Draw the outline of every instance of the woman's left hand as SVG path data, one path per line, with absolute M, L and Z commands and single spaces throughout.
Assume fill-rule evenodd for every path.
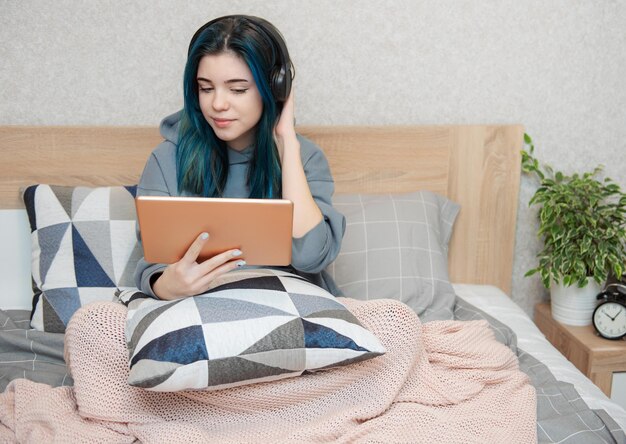
M 274 135 L 281 160 L 282 162 L 284 149 L 286 145 L 292 145 L 288 143 L 290 139 L 292 140 L 296 138 L 295 123 L 294 87 L 293 84 L 288 98 L 283 107 L 281 114 L 274 131 Z

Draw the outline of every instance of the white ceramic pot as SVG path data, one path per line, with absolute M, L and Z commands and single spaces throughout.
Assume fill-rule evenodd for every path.
M 567 287 L 552 281 L 550 289 L 551 299 L 552 317 L 556 320 L 564 324 L 575 326 L 583 326 L 590 325 L 592 321 L 592 315 L 597 303 L 596 298 L 602 287 L 589 277 L 586 287 L 580 288 L 575 284 Z

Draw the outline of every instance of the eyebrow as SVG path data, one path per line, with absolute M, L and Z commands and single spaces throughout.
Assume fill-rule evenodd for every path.
M 225 82 L 226 83 L 228 84 L 233 83 L 239 83 L 244 82 L 248 83 L 250 82 L 246 79 L 238 79 L 234 78 L 236 79 L 230 79 Z M 198 77 L 197 80 L 198 81 L 202 81 L 210 83 L 212 83 L 212 81 L 208 79 L 202 77 Z

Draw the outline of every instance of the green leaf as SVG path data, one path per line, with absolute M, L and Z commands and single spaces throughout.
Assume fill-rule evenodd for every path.
M 533 275 L 538 272 L 538 269 L 535 268 L 535 269 L 528 270 L 525 274 L 524 277 L 528 277 Z

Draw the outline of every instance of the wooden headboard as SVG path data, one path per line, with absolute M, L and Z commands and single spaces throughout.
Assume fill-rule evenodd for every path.
M 450 248 L 450 277 L 453 282 L 492 284 L 510 294 L 516 218 L 520 176 L 520 154 L 523 132 L 521 125 L 482 126 L 466 125 L 462 126 L 301 126 L 297 131 L 313 140 L 326 152 L 334 177 L 337 193 L 395 193 L 426 189 L 442 194 L 459 203 L 462 208 L 455 226 Z M 66 127 L 0 126 L 0 209 L 23 208 L 19 191 L 22 186 L 35 183 L 47 183 L 59 185 L 112 185 L 136 183 L 150 152 L 162 140 L 155 127 Z

